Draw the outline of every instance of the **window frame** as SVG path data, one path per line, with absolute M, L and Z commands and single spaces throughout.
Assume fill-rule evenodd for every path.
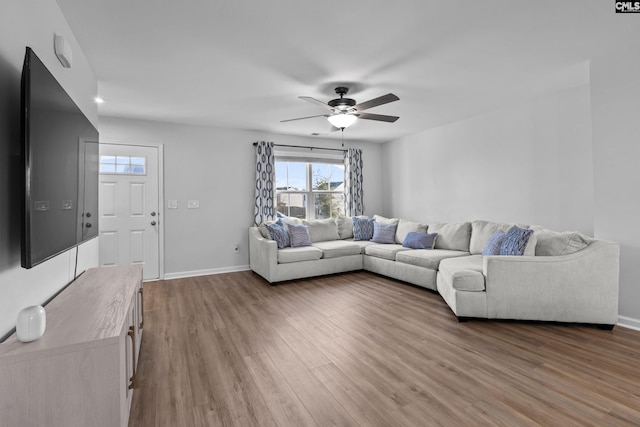
M 294 195 L 299 194 L 303 196 L 305 209 L 305 220 L 311 220 L 333 218 L 345 214 L 345 201 L 344 188 L 341 190 L 314 190 L 313 179 L 313 165 L 339 165 L 344 167 L 344 160 L 335 156 L 312 157 L 307 155 L 303 156 L 293 156 L 289 154 L 279 155 L 277 152 L 275 157 L 276 169 L 278 163 L 301 163 L 305 165 L 305 174 L 306 190 L 278 190 L 277 185 L 275 189 L 276 210 L 278 210 L 277 203 L 280 194 Z M 341 204 L 336 215 L 318 219 L 316 209 L 316 196 L 326 194 L 334 196 L 339 195 L 341 199 Z M 289 198 L 285 215 L 289 216 L 291 207 Z M 333 198 L 329 209 L 333 212 Z M 344 184 L 344 175 L 341 180 Z

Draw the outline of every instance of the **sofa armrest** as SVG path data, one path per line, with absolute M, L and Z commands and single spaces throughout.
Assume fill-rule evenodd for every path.
M 598 240 L 582 250 L 572 254 L 560 256 L 492 256 L 484 257 L 483 264 L 487 297 L 487 310 L 489 318 L 546 320 L 552 321 L 610 324 L 617 324 L 618 310 L 619 256 L 619 245 L 613 242 Z
M 250 269 L 260 275 L 270 282 L 272 282 L 273 270 L 277 265 L 277 244 L 275 241 L 263 238 L 257 227 L 249 227 L 249 249 Z

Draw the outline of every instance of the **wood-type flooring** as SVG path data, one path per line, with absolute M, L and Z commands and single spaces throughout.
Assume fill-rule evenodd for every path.
M 640 426 L 640 332 L 618 327 L 609 332 L 585 325 L 474 320 L 460 323 L 437 293 L 362 271 L 271 285 L 250 271 L 154 282 L 145 284 L 145 326 L 129 426 L 133 427 L 154 426 L 322 426 Z

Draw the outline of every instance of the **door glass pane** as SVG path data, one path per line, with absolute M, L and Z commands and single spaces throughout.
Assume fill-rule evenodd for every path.
M 100 173 L 115 173 L 115 164 L 100 164 Z

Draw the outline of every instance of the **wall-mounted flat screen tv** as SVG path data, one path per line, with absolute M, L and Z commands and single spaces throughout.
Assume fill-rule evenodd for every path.
M 23 178 L 22 223 L 21 230 L 21 260 L 23 268 L 30 268 L 76 246 L 82 242 L 97 236 L 98 230 L 98 133 L 96 129 L 32 50 L 27 46 L 23 67 L 21 90 L 21 111 Z

